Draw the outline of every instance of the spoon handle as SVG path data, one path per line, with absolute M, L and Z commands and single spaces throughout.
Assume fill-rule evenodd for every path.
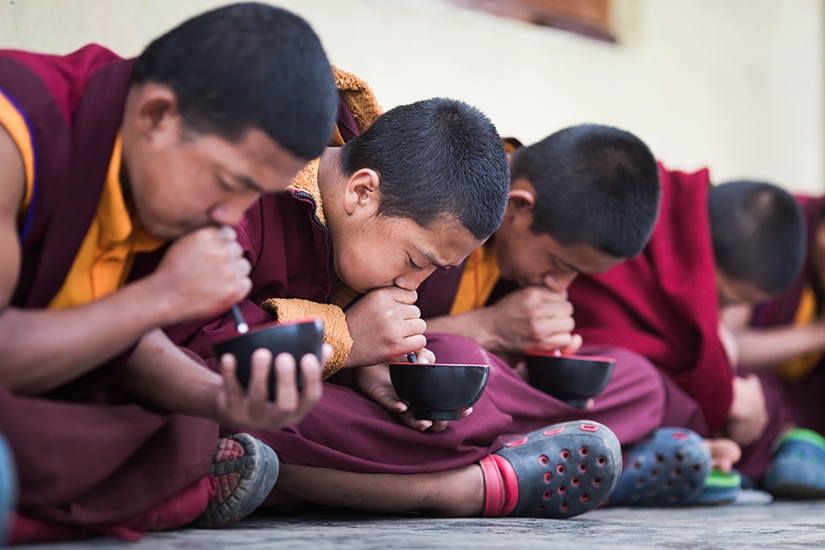
M 239 308 L 236 304 L 232 306 L 231 311 L 238 333 L 243 334 L 247 333 L 249 330 L 249 326 L 245 320 Z

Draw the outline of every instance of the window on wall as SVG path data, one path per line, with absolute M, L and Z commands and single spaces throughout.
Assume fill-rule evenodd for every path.
M 533 23 L 539 25 L 557 28 L 579 33 L 594 38 L 611 42 L 617 41 L 610 29 L 609 18 L 610 0 L 447 0 L 455 4 Z

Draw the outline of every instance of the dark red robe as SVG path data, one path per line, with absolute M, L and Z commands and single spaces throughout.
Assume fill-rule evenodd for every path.
M 0 387 L 0 430 L 10 442 L 17 464 L 20 484 L 19 511 L 26 516 L 74 526 L 104 526 L 130 519 L 181 493 L 207 475 L 217 439 L 217 425 L 206 420 L 156 412 L 115 390 L 112 383 L 130 351 L 125 350 L 123 355 L 93 370 L 90 374 L 44 397 L 19 397 Z M 45 308 L 61 287 L 94 216 L 104 184 L 131 77 L 133 60 L 123 60 L 100 46 L 89 46 L 64 57 L 0 50 L 0 87 L 22 110 L 35 141 L 35 178 L 33 200 L 19 227 L 23 254 L 22 269 L 11 305 L 22 308 Z M 152 271 L 151 259 L 137 257 L 132 273 Z

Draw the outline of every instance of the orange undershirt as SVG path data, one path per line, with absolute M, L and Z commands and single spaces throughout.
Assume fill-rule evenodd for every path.
M 123 195 L 120 179 L 120 172 L 122 157 L 122 141 L 118 134 L 113 150 L 102 194 L 95 215 L 69 272 L 61 288 L 49 305 L 50 308 L 64 308 L 78 306 L 102 298 L 124 285 L 136 253 L 154 251 L 165 244 L 144 231 L 135 217 L 130 214 Z M 34 191 L 34 145 L 23 116 L 9 99 L 0 92 L 0 123 L 9 133 L 15 142 L 23 158 L 26 181 L 26 189 L 20 210 L 21 219 L 25 215 Z
M 495 253 L 494 242 L 487 242 L 471 254 L 466 261 L 466 265 L 459 284 L 458 290 L 449 315 L 456 315 L 466 313 L 484 307 L 500 277 L 500 272 Z M 517 147 L 508 141 L 503 141 L 505 150 L 508 155 L 513 153 Z
M 456 315 L 465 313 L 482 308 L 489 298 L 500 276 L 500 272 L 495 253 L 494 243 L 487 243 L 471 253 L 467 260 L 451 310 L 449 315 Z
M 24 216 L 32 197 L 34 178 L 34 149 L 33 138 L 30 133 L 23 115 L 5 95 L 0 90 L 0 123 L 12 137 L 20 152 L 23 160 L 26 183 L 24 198 L 20 210 L 20 217 Z
M 810 374 L 822 358 L 823 354 L 818 352 L 812 352 L 787 361 L 783 363 L 779 366 L 777 371 L 781 378 L 791 382 L 798 381 Z M 817 316 L 817 305 L 815 295 L 811 286 L 806 286 L 803 290 L 799 305 L 796 313 L 793 326 L 801 326 L 807 324 L 815 320 Z

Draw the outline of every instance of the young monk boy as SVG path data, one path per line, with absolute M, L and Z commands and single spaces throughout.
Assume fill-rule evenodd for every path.
M 796 197 L 804 215 L 807 246 L 803 268 L 791 286 L 768 302 L 756 306 L 746 303 L 728 306 L 722 313 L 723 322 L 732 332 L 739 361 L 757 373 L 762 386 L 770 389 L 765 391 L 766 405 L 770 416 L 784 416 L 789 419 L 788 424 L 801 427 L 786 435 L 766 476 L 765 485 L 773 493 L 788 497 L 811 497 L 822 498 L 825 494 L 821 469 L 817 467 L 824 455 L 825 443 L 819 434 L 825 433 L 825 409 L 821 405 L 823 382 L 822 352 L 825 347 L 825 332 L 821 318 L 823 287 L 825 271 L 825 224 L 823 218 L 824 198 Z M 801 243 L 789 241 L 786 245 L 796 251 Z M 775 392 L 785 396 L 777 403 L 771 398 Z
M 732 305 L 724 309 L 723 318 L 726 326 L 734 331 L 739 360 L 753 369 L 771 369 L 787 382 L 795 382 L 806 378 L 816 370 L 825 349 L 825 326 L 818 315 L 821 310 L 820 301 L 825 292 L 825 218 L 825 197 L 796 196 L 805 217 L 807 253 L 803 268 L 794 283 L 786 290 L 769 301 L 755 308 L 747 304 Z M 790 245 L 796 247 L 798 242 Z
M 326 372 L 342 371 L 325 385 L 325 397 L 299 426 L 283 432 L 255 432 L 279 452 L 283 470 L 272 501 L 297 500 L 388 511 L 415 510 L 444 515 L 571 517 L 593 508 L 608 497 L 620 472 L 619 443 L 604 425 L 579 419 L 584 412 L 563 404 L 526 384 L 515 372 L 477 344 L 456 335 L 427 335 L 416 305 L 416 288 L 439 267 L 455 267 L 495 230 L 505 212 L 509 185 L 506 155 L 493 126 L 479 112 L 459 102 L 437 99 L 397 108 L 378 118 L 378 109 L 366 86 L 339 72 L 339 89 L 355 124 L 338 126 L 356 131 L 342 148 L 331 148 L 296 179 L 289 193 L 261 200 L 243 219 L 238 230 L 252 265 L 253 291 L 244 306 L 247 318 L 288 320 L 313 315 L 323 316 L 335 351 Z M 492 370 L 485 392 L 466 418 L 450 423 L 415 420 L 394 392 L 384 361 L 416 350 L 422 360 L 468 364 L 489 364 Z M 638 386 L 632 402 L 624 410 L 623 436 L 638 441 L 660 424 L 665 399 L 657 383 L 649 384 L 640 376 L 624 383 Z M 227 316 L 170 330 L 175 339 L 207 358 L 211 344 L 231 334 L 231 319 Z M 233 371 L 231 357 L 222 363 L 226 376 Z M 363 296 L 350 306 L 357 293 Z
M 577 328 L 588 341 L 621 343 L 648 357 L 659 368 L 668 374 L 700 405 L 709 428 L 702 434 L 722 433 L 743 446 L 743 458 L 737 468 L 757 480 L 762 479 L 773 459 L 773 450 L 791 424 L 779 389 L 742 370 L 735 372 L 736 357 L 725 330 L 720 331 L 719 307 L 737 303 L 756 303 L 787 288 L 795 280 L 804 259 L 803 215 L 790 194 L 772 185 L 753 182 L 733 182 L 711 188 L 707 170 L 691 174 L 668 171 L 659 166 L 663 187 L 663 208 L 656 230 L 642 255 L 606 274 L 583 277 L 570 288 L 571 299 L 577 302 Z
M 617 358 L 612 379 L 587 414 L 614 429 L 623 445 L 638 442 L 638 435 L 629 438 L 626 425 L 637 421 L 622 410 L 636 400 L 641 387 L 658 395 L 663 405 L 657 412 L 658 426 L 679 426 L 705 429 L 698 410 L 681 390 L 642 357 L 621 348 L 582 346 L 581 336 L 574 334 L 573 307 L 564 292 L 580 273 L 602 273 L 639 254 L 647 242 L 658 215 L 660 190 L 657 166 L 652 154 L 643 142 L 628 132 L 601 125 L 583 125 L 564 129 L 527 148 L 515 148 L 511 160 L 511 185 L 507 212 L 501 226 L 486 244 L 474 252 L 459 269 L 434 274 L 420 287 L 418 303 L 431 331 L 458 333 L 483 345 L 489 350 L 518 362 L 527 350 L 576 352 Z M 645 478 L 644 500 L 627 504 L 684 504 L 697 496 L 710 469 L 706 460 L 693 490 L 679 494 L 676 490 L 685 486 L 664 475 L 656 478 L 630 468 L 627 473 L 636 483 L 641 475 Z M 635 447 L 630 455 L 675 455 L 696 444 L 695 456 L 708 458 L 699 437 L 683 440 L 663 436 L 654 439 L 649 445 Z M 712 446 L 717 465 L 728 469 L 739 451 L 729 442 L 717 442 Z M 650 456 L 644 469 L 663 470 Z M 553 408 L 565 407 L 556 400 Z
M 129 538 L 142 531 L 175 527 L 194 521 L 205 527 L 224 525 L 254 510 L 277 476 L 277 459 L 268 447 L 243 433 L 218 441 L 218 423 L 230 421 L 237 426 L 276 429 L 299 420 L 320 396 L 320 364 L 310 356 L 301 361 L 308 387 L 300 397 L 296 391 L 294 360 L 278 358 L 284 389 L 274 405 L 265 406 L 264 385 L 243 394 L 235 381 L 211 372 L 170 342 L 159 327 L 223 311 L 250 291 L 249 268 L 231 228 L 258 195 L 283 189 L 307 160 L 318 155 L 329 138 L 337 100 L 329 66 L 317 37 L 304 21 L 288 12 L 259 4 L 241 4 L 216 10 L 191 19 L 153 42 L 137 60 L 123 60 L 99 46 L 89 46 L 63 58 L 17 51 L 0 51 L 0 431 L 10 442 L 19 472 L 20 498 L 12 539 L 18 542 L 71 537 L 99 531 Z

